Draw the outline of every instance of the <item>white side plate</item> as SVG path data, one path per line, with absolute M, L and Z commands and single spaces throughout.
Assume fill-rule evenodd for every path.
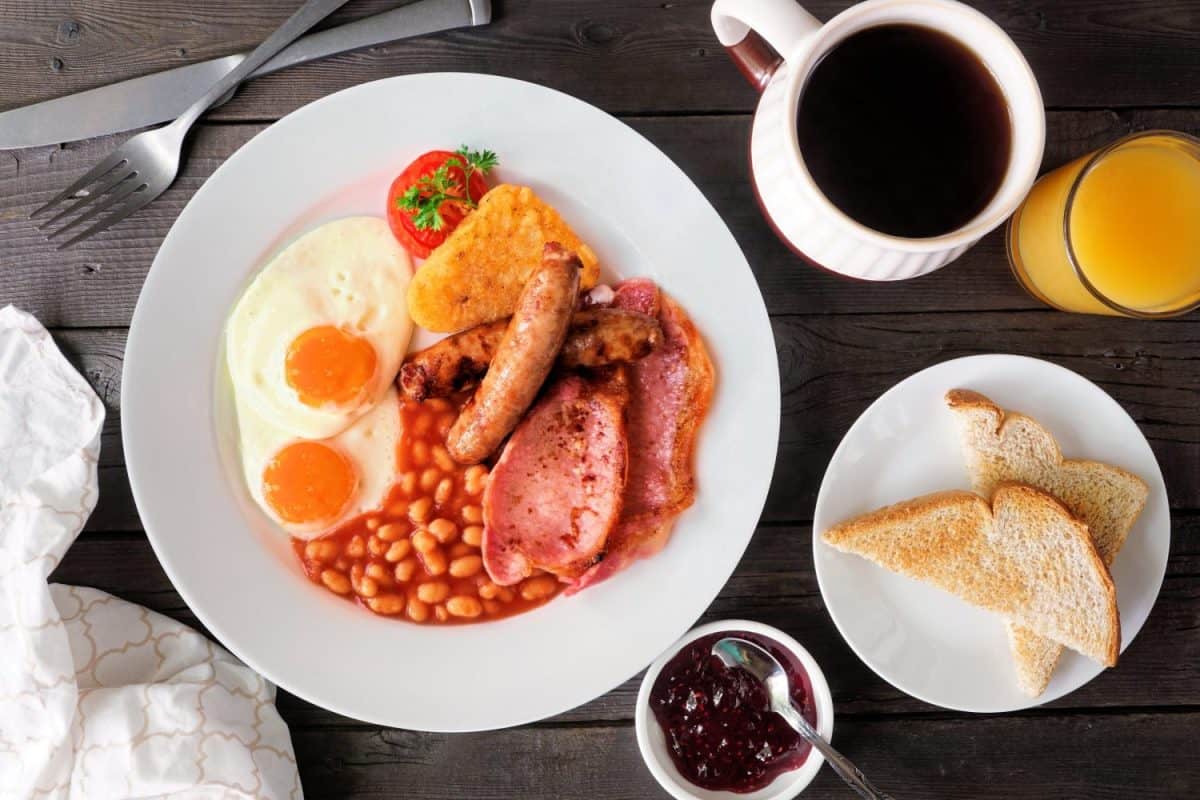
M 1097 663 L 1066 650 L 1045 694 L 1033 699 L 1020 692 L 1002 620 L 929 585 L 888 572 L 856 556 L 839 552 L 821 542 L 819 534 L 846 518 L 925 493 L 970 486 L 952 417 L 944 402 L 945 392 L 956 387 L 980 391 L 1001 406 L 1036 419 L 1053 433 L 1065 457 L 1100 460 L 1132 471 L 1149 485 L 1148 502 L 1112 567 L 1121 618 L 1122 652 L 1141 629 L 1157 597 L 1165 573 L 1170 541 L 1169 505 L 1161 472 L 1149 444 L 1129 415 L 1098 386 L 1065 368 L 1032 358 L 996 354 L 955 359 L 921 371 L 893 387 L 868 408 L 845 435 L 825 474 L 814 514 L 814 559 L 821 591 L 830 614 L 848 644 L 869 667 L 898 689 L 932 704 L 970 712 L 1004 712 L 1046 703 L 1079 688 L 1103 671 Z

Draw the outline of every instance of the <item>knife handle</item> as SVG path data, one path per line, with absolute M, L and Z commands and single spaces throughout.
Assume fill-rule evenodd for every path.
M 249 54 L 212 86 L 165 130 L 175 130 L 181 140 L 196 119 L 219 99 L 236 89 L 258 67 L 283 50 L 315 25 L 349 0 L 305 0 L 304 4 Z
M 487 24 L 491 17 L 490 0 L 421 0 L 400 7 L 308 35 L 294 42 L 252 73 L 252 77 L 268 74 L 291 66 L 373 45 L 462 27 Z

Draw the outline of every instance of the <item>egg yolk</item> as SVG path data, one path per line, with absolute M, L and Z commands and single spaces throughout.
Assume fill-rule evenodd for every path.
M 374 347 L 364 339 L 334 326 L 317 326 L 304 331 L 291 342 L 286 355 L 285 370 L 287 383 L 296 391 L 302 403 L 312 407 L 343 404 L 357 399 L 375 373 L 377 356 Z
M 334 519 L 346 506 L 357 485 L 357 475 L 350 461 L 338 451 L 323 443 L 312 441 L 298 441 L 283 447 L 265 468 L 263 475 L 264 496 L 267 503 L 284 522 L 296 524 L 312 524 Z

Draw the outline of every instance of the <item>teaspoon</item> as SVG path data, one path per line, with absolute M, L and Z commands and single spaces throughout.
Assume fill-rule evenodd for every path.
M 791 700 L 789 679 L 783 667 L 774 656 L 757 644 L 737 637 L 726 637 L 716 642 L 710 651 L 728 668 L 741 667 L 765 685 L 771 709 L 779 715 L 821 754 L 839 776 L 865 800 L 893 800 L 890 796 L 875 788 L 854 764 L 834 749 L 806 720 Z

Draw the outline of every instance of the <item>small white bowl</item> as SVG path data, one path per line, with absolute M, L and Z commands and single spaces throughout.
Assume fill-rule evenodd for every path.
M 744 631 L 757 634 L 773 640 L 796 656 L 809 678 L 816 710 L 817 730 L 827 741 L 831 741 L 833 726 L 833 707 L 831 694 L 822 671 L 806 649 L 790 636 L 773 627 L 747 620 L 722 620 L 697 627 L 684 636 L 661 655 L 648 669 L 641 684 L 635 710 L 635 724 L 637 741 L 642 757 L 651 773 L 663 788 L 678 800 L 788 800 L 799 794 L 814 778 L 825 760 L 814 748 L 800 768 L 782 774 L 766 787 L 751 793 L 706 790 L 691 783 L 678 772 L 667 749 L 664 733 L 650 709 L 649 696 L 653 686 L 664 665 L 684 647 L 699 638 L 714 633 Z

